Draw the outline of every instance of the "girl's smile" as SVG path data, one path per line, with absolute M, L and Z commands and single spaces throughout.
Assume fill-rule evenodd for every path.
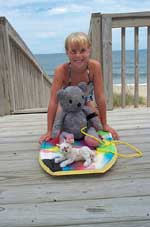
M 81 46 L 73 45 L 69 45 L 69 47 L 67 53 L 69 59 L 71 64 L 74 68 L 79 68 L 77 69 L 81 68 L 80 69 L 87 65 L 90 55 L 90 48 L 87 48 L 87 46 L 79 47 Z

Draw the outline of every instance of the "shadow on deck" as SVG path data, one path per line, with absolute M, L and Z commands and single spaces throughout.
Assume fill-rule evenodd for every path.
M 108 118 L 110 125 L 116 128 L 121 136 L 121 140 L 126 141 L 136 146 L 143 151 L 144 155 L 142 158 L 124 159 L 120 158 L 113 168 L 105 174 L 101 175 L 90 175 L 67 177 L 52 177 L 42 170 L 37 160 L 39 147 L 38 140 L 41 134 L 45 132 L 46 128 L 46 114 L 32 114 L 12 115 L 1 117 L 0 120 L 1 129 L 0 134 L 0 226 L 15 227 L 30 226 L 73 226 L 92 227 L 97 226 L 110 227 L 118 225 L 120 227 L 140 227 L 142 226 L 149 227 L 150 223 L 150 151 L 150 108 L 139 108 L 137 109 L 121 109 L 108 112 Z M 125 152 L 127 149 L 119 148 Z

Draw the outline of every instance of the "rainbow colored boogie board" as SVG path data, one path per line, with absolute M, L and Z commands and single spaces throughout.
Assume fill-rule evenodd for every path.
M 84 167 L 82 161 L 75 162 L 65 167 L 61 168 L 59 163 L 55 163 L 54 159 L 62 155 L 59 150 L 59 149 L 54 143 L 46 142 L 44 141 L 41 145 L 40 149 L 39 158 L 39 162 L 42 168 L 49 174 L 55 176 L 67 175 L 86 174 L 100 173 L 104 173 L 110 169 L 113 166 L 117 159 L 117 152 L 116 147 L 114 144 L 110 143 L 101 143 L 99 147 L 96 148 L 96 161 L 87 167 Z M 107 141 L 111 141 L 112 137 L 110 133 L 99 131 L 99 135 Z M 85 145 L 83 141 L 74 141 L 76 142 L 72 145 L 75 147 L 80 147 L 84 145 Z

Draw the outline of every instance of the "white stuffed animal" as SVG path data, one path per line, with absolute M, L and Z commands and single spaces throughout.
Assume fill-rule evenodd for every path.
M 60 166 L 63 167 L 64 167 L 76 161 L 85 160 L 84 164 L 82 164 L 86 167 L 88 167 L 94 160 L 95 162 L 95 151 L 91 150 L 89 147 L 85 146 L 83 146 L 79 148 L 75 148 L 70 144 L 64 140 L 64 142 L 60 144 L 57 144 L 57 145 L 60 149 L 60 151 L 62 155 L 61 157 L 56 157 L 55 159 L 55 163 L 59 163 L 61 162 Z

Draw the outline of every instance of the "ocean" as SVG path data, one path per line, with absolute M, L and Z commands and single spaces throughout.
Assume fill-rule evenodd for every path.
M 65 53 L 57 53 L 55 54 L 36 54 L 35 56 L 37 60 L 46 73 L 51 77 L 53 77 L 54 71 L 57 65 L 61 64 L 68 61 L 68 59 Z M 120 84 L 121 82 L 121 51 L 117 50 L 119 51 L 112 51 L 112 55 L 113 75 L 113 83 L 116 84 Z M 127 50 L 126 53 L 126 83 L 129 84 L 133 84 L 134 82 L 134 51 L 132 50 Z M 139 80 L 140 84 L 145 84 L 147 81 L 146 77 L 147 67 L 147 51 L 145 50 L 139 50 Z

